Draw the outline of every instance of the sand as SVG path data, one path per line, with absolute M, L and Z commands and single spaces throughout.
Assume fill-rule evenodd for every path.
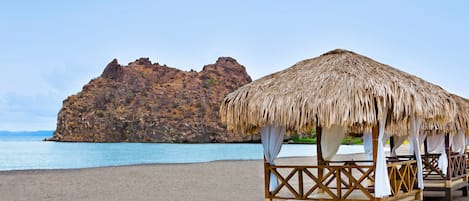
M 0 172 L 0 200 L 25 200 L 38 201 L 42 200 L 99 201 L 161 200 L 176 200 L 180 201 L 187 200 L 199 201 L 216 200 L 263 200 L 263 161 L 220 161 L 214 162 L 190 164 L 156 165 L 143 165 L 99 168 L 69 170 L 27 171 L 12 171 Z
M 225 201 L 260 201 L 264 200 L 263 160 L 253 160 L 251 161 L 223 161 L 189 164 L 159 164 L 81 169 L 65 170 L 37 170 L 15 171 L 0 171 L 0 200 L 19 201 L 67 200 L 72 201 L 128 201 L 132 200 L 139 201 L 152 200 L 167 201 Z M 315 159 L 311 157 L 303 158 L 283 158 L 278 160 L 277 164 L 311 164 Z M 364 156 L 356 153 L 355 155 L 339 156 L 338 159 L 349 158 L 357 159 Z M 427 200 L 444 200 L 442 193 L 428 194 L 441 197 Z M 462 197 L 458 191 L 456 200 L 467 200 L 467 197 Z

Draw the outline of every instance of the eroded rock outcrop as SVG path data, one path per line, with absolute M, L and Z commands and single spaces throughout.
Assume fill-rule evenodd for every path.
M 219 112 L 219 106 L 225 95 L 243 85 L 252 82 L 244 67 L 234 59 L 229 57 L 220 57 L 215 64 L 205 65 L 202 71 L 198 72 L 192 70 L 188 72 L 150 62 L 149 58 L 140 58 L 126 66 L 120 65 L 116 59 L 109 63 L 100 77 L 92 80 L 84 86 L 82 91 L 75 95 L 69 97 L 63 101 L 63 106 L 58 115 L 57 127 L 51 140 L 60 141 L 109 142 L 228 142 L 251 141 L 253 137 L 227 132 L 226 127 L 220 122 Z

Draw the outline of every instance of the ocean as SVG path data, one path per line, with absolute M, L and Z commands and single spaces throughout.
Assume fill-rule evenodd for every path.
M 220 160 L 252 160 L 263 159 L 262 144 L 179 144 L 157 143 L 75 143 L 49 142 L 41 141 L 45 138 L 52 136 L 52 131 L 44 131 L 42 132 L 16 132 L 12 133 L 4 132 L 0 132 L 0 171 L 11 170 L 54 169 L 68 169 L 141 164 L 164 163 L 192 163 L 213 161 Z M 303 156 L 307 156 L 316 155 L 316 146 L 312 145 L 284 144 L 278 157 Z M 339 154 L 350 153 L 363 153 L 363 145 L 342 145 L 339 150 Z

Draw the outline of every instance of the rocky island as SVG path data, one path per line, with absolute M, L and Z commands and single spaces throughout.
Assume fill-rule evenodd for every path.
M 78 94 L 70 96 L 63 102 L 63 106 L 58 114 L 57 127 L 53 136 L 47 140 L 74 142 L 165 142 L 188 143 L 225 142 L 244 142 L 253 140 L 251 136 L 228 132 L 220 120 L 219 113 L 219 106 L 225 95 L 252 81 L 245 68 L 234 59 L 229 57 L 219 57 L 215 64 L 205 65 L 200 73 L 193 70 L 187 72 L 156 63 L 152 63 L 148 58 L 140 58 L 124 67 L 115 59 L 106 66 L 101 76 L 90 81 Z

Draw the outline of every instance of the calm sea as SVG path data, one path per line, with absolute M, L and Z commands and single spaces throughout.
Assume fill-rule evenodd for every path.
M 146 143 L 70 143 L 48 142 L 41 141 L 45 138 L 52 136 L 52 132 L 37 132 L 35 133 L 0 133 L 0 170 L 54 169 L 63 169 L 96 167 L 154 163 L 186 163 L 203 162 L 219 160 L 243 160 L 262 159 L 263 157 L 261 144 L 168 144 Z M 317 154 L 315 145 L 298 145 L 286 144 L 279 155 L 280 157 L 295 156 L 309 156 Z M 359 153 L 364 151 L 362 145 L 340 146 L 339 153 Z

